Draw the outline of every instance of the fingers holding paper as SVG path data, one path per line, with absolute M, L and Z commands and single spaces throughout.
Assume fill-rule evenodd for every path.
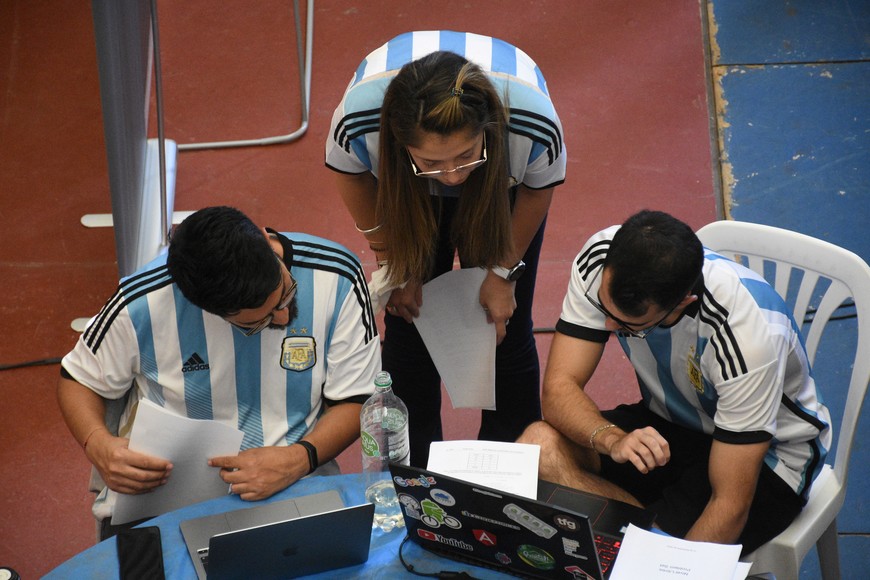
M 487 321 L 494 324 L 496 328 L 496 343 L 500 345 L 506 334 L 508 324 L 517 306 L 514 291 L 515 283 L 506 281 L 490 271 L 486 275 L 480 288 L 479 301 L 487 315 Z
M 298 446 L 288 447 L 267 447 L 248 449 L 241 452 L 236 456 L 215 457 L 209 460 L 209 466 L 220 468 L 220 477 L 230 485 L 230 492 L 247 501 L 254 501 L 267 498 L 284 489 L 308 473 L 309 462 L 305 450 Z
M 408 324 L 412 323 L 419 314 L 420 307 L 422 304 L 422 285 L 416 282 L 410 281 L 403 286 L 393 290 L 387 302 L 386 311 L 392 315 L 402 317 Z
M 168 461 L 128 449 L 129 439 L 112 436 L 107 431 L 91 437 L 86 452 L 108 487 L 114 491 L 126 494 L 136 494 L 147 493 L 166 483 L 174 465 Z

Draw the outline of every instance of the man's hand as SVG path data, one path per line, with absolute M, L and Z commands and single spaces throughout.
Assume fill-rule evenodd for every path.
M 89 439 L 86 451 L 87 457 L 97 469 L 106 485 L 114 491 L 126 494 L 140 494 L 150 492 L 166 483 L 173 467 L 171 463 L 165 460 L 133 451 L 128 448 L 129 439 L 112 436 L 106 429 L 93 434 Z
M 481 285 L 479 299 L 481 305 L 486 312 L 488 322 L 496 324 L 497 344 L 501 344 L 506 334 L 507 325 L 517 306 L 514 293 L 515 283 L 507 281 L 491 271 L 489 271 Z
M 614 437 L 615 441 L 606 440 L 602 442 L 604 448 L 609 450 L 610 457 L 617 463 L 624 463 L 629 461 L 642 473 L 647 473 L 657 467 L 667 464 L 670 458 L 670 451 L 668 442 L 653 427 L 645 427 L 626 434 Z
M 242 500 L 252 501 L 265 499 L 284 489 L 303 477 L 309 472 L 309 462 L 307 453 L 301 446 L 293 445 L 286 447 L 268 447 L 248 449 L 241 452 L 236 456 L 227 456 L 212 458 L 208 462 L 211 467 L 220 467 L 220 476 L 226 483 L 231 484 L 230 492 L 239 495 Z

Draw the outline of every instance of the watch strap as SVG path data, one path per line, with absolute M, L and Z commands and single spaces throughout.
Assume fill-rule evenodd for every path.
M 296 441 L 296 444 L 300 445 L 306 449 L 308 455 L 309 463 L 309 469 L 308 474 L 310 474 L 316 470 L 319 465 L 317 451 L 314 445 L 307 441 L 303 440 Z
M 498 265 L 491 268 L 492 272 L 500 277 L 508 281 L 516 281 L 521 276 L 525 269 L 525 263 L 521 260 L 509 269 Z

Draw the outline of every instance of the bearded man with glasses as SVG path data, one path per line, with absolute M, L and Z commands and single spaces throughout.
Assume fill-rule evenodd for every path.
M 752 271 L 704 248 L 689 226 L 664 212 L 644 211 L 591 237 L 576 258 L 551 348 L 542 391 L 544 421 L 531 425 L 518 440 L 541 445 L 540 478 L 646 507 L 657 513 L 656 525 L 669 534 L 691 540 L 742 545 L 743 554 L 748 554 L 786 528 L 801 510 L 832 441 L 830 415 L 813 380 L 799 331 L 786 305 L 773 288 Z M 602 412 L 584 390 L 600 360 L 609 336 L 615 335 L 638 377 L 641 402 Z
M 148 493 L 173 477 L 170 462 L 127 449 L 138 401 L 147 399 L 180 416 L 221 422 L 244 431 L 242 450 L 236 457 L 203 458 L 243 501 L 265 499 L 310 473 L 338 473 L 334 458 L 358 438 L 360 407 L 373 391 L 374 377 L 380 369 L 379 341 L 364 274 L 356 256 L 332 241 L 301 233 L 283 234 L 258 226 L 234 207 L 212 207 L 195 212 L 175 229 L 167 252 L 120 282 L 118 290 L 89 325 L 74 348 L 63 360 L 57 397 L 66 423 L 101 478 L 93 510 L 105 539 L 119 530 L 109 524 L 114 506 L 106 489 L 125 494 Z M 107 406 L 114 401 L 122 401 L 119 423 L 106 421 Z

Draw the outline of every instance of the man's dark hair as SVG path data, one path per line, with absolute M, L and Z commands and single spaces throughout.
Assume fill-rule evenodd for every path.
M 173 231 L 168 252 L 167 265 L 170 273 L 181 292 L 190 302 L 208 312 L 222 317 L 233 315 L 244 309 L 261 307 L 280 283 L 282 275 L 279 262 L 263 233 L 248 217 L 235 208 L 220 206 L 202 209 L 188 217 Z
M 703 247 L 696 235 L 688 225 L 665 212 L 644 210 L 628 218 L 614 236 L 604 264 L 610 274 L 610 296 L 616 306 L 622 311 L 632 316 L 643 316 L 652 304 L 666 310 L 679 303 L 691 290 L 700 275 L 703 264 Z

